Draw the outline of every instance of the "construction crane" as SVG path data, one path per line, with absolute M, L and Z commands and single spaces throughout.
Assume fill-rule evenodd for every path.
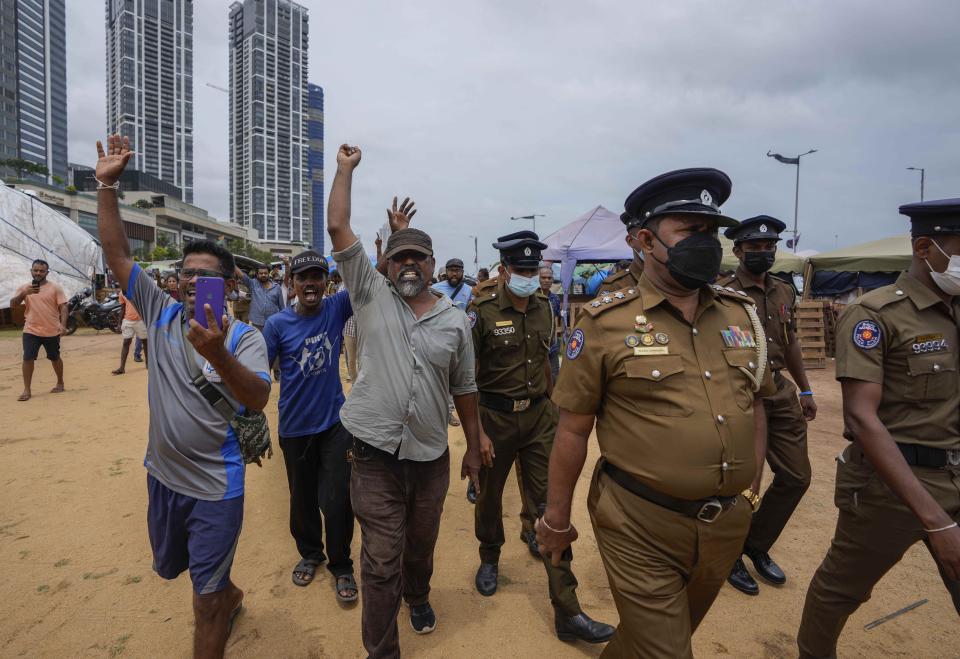
M 230 90 L 208 82 L 205 85 L 216 90 L 229 94 Z

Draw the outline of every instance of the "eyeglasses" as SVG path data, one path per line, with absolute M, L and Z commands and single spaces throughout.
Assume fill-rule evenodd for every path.
M 223 272 L 214 270 L 195 268 L 183 268 L 178 271 L 178 277 L 182 280 L 187 281 L 197 277 L 228 278 Z

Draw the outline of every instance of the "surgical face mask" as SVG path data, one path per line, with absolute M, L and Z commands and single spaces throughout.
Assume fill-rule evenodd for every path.
M 948 263 L 946 269 L 942 272 L 936 272 L 925 258 L 925 261 L 931 271 L 931 276 L 935 284 L 945 293 L 950 296 L 960 296 L 960 255 L 948 255 L 935 241 L 931 241 L 944 256 L 948 258 Z
M 678 242 L 673 246 L 667 246 L 655 232 L 654 236 L 667 248 L 668 258 L 664 264 L 675 281 L 684 288 L 690 290 L 695 290 L 715 280 L 719 273 L 722 256 L 722 245 L 715 235 L 703 231 L 697 232 Z
M 524 277 L 515 273 L 510 273 L 510 278 L 507 284 L 508 289 L 513 293 L 519 297 L 528 297 L 536 293 L 539 288 L 539 274 L 533 277 Z
M 771 269 L 776 259 L 776 252 L 770 251 L 746 251 L 744 254 L 743 266 L 751 273 L 757 275 L 763 274 Z

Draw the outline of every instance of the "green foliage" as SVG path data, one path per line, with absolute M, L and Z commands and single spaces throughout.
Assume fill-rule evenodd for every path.
M 48 168 L 44 165 L 20 158 L 0 159 L 0 167 L 6 167 L 17 171 L 17 178 L 23 178 L 23 172 L 47 176 L 49 173 Z
M 272 254 L 268 251 L 257 248 L 254 243 L 248 241 L 245 245 L 243 240 L 235 239 L 231 239 L 227 241 L 227 247 L 232 254 L 245 256 L 261 263 L 268 264 L 273 260 Z
M 58 175 L 54 175 L 51 177 L 54 182 L 59 185 L 63 185 L 64 183 L 64 179 Z
M 65 191 L 69 194 L 77 194 L 77 188 L 73 185 L 68 185 L 65 187 Z
M 139 199 L 132 204 L 133 207 L 141 209 L 148 209 L 154 207 L 153 203 L 148 200 L 144 199 Z

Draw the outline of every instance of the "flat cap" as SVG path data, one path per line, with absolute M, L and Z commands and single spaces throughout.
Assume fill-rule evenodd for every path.
M 313 250 L 307 250 L 299 253 L 291 259 L 290 272 L 294 274 L 315 268 L 320 269 L 325 272 L 329 272 L 329 265 L 326 259 L 320 254 Z
M 544 243 L 540 242 L 538 235 L 532 231 L 520 231 L 499 237 L 497 242 L 491 245 L 500 252 L 501 260 L 505 263 L 524 268 L 534 268 L 540 265 L 542 251 L 549 246 Z
M 930 236 L 952 234 L 960 234 L 960 198 L 953 198 L 912 203 L 900 206 L 898 212 L 909 217 L 912 224 L 911 232 L 913 236 Z
M 462 260 L 458 258 L 451 258 L 445 263 L 445 268 L 459 268 L 464 269 L 464 264 Z
M 384 257 L 389 258 L 403 251 L 414 251 L 429 256 L 433 256 L 432 240 L 428 234 L 418 229 L 410 228 L 406 228 L 392 233 L 388 239 Z
M 724 172 L 713 168 L 687 168 L 664 173 L 640 185 L 624 201 L 625 212 L 620 218 L 627 227 L 642 226 L 649 220 L 665 215 L 688 214 L 709 215 L 716 218 L 720 226 L 737 226 L 737 220 L 723 215 L 719 207 L 728 199 L 732 189 L 732 182 Z
M 733 240 L 735 244 L 748 241 L 768 240 L 781 241 L 779 234 L 787 228 L 785 223 L 769 215 L 759 215 L 742 221 L 737 225 L 729 228 L 723 233 L 727 238 Z

